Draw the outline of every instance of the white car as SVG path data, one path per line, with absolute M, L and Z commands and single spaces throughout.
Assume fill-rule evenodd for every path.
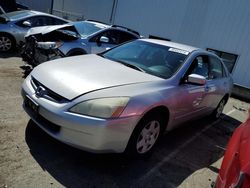
M 126 42 L 140 38 L 139 33 L 131 29 L 121 26 L 114 25 L 110 25 L 95 21 L 85 20 L 87 21 L 82 21 L 74 22 L 67 24 L 56 26 L 50 26 L 38 27 L 30 29 L 26 36 L 26 43 L 21 54 L 23 60 L 29 64 L 34 67 L 39 64 L 44 62 L 50 60 L 63 57 L 93 53 L 99 53 L 109 49 Z

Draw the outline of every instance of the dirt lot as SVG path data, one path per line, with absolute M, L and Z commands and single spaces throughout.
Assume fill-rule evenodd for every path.
M 247 114 L 243 110 L 249 108 L 249 104 L 231 98 L 224 111 L 224 116 L 219 121 L 213 122 L 207 118 L 184 125 L 179 129 L 166 134 L 161 142 L 157 147 L 155 152 L 150 159 L 142 160 L 124 161 L 121 155 L 109 154 L 91 154 L 67 146 L 51 138 L 37 127 L 28 117 L 24 112 L 22 108 L 22 99 L 20 94 L 20 90 L 23 79 L 22 70 L 18 67 L 23 64 L 20 58 L 13 54 L 4 55 L 0 53 L 0 154 L 0 188 L 7 187 L 170 187 L 201 188 L 210 187 L 211 182 L 215 180 L 222 158 L 225 146 L 233 131 L 240 123 L 246 119 Z

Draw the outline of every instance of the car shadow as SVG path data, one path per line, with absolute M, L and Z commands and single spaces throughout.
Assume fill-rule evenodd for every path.
M 23 65 L 19 67 L 23 70 L 22 73 L 22 78 L 26 78 L 31 72 L 33 69 L 31 66 L 27 65 Z
M 26 129 L 26 141 L 30 149 L 32 155 L 44 171 L 46 171 L 61 184 L 66 187 L 176 187 L 182 183 L 185 179 L 197 170 L 206 167 L 215 172 L 219 170 L 211 165 L 223 156 L 224 151 L 223 149 L 226 145 L 233 131 L 241 122 L 225 115 L 223 119 L 215 123 L 207 118 L 196 121 L 187 123 L 180 128 L 174 130 L 166 134 L 160 141 L 151 157 L 143 159 L 125 159 L 123 155 L 119 154 L 93 154 L 76 149 L 66 145 L 50 137 L 30 120 Z
M 7 58 L 16 57 L 20 57 L 20 52 L 17 50 L 13 50 L 15 51 L 7 52 L 0 52 L 0 58 Z
M 21 57 L 20 53 L 20 49 L 15 49 L 17 50 L 14 50 L 10 52 L 0 52 L 0 58 L 7 58 L 5 59 L 9 58 L 16 57 Z M 32 70 L 31 66 L 27 65 L 24 61 L 23 64 L 22 63 L 19 67 L 22 71 L 22 78 L 26 78 L 30 73 Z

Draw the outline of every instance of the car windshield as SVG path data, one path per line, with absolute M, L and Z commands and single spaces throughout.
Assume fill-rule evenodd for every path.
M 74 25 L 76 28 L 78 32 L 81 36 L 82 37 L 84 38 L 102 29 L 106 28 L 106 26 L 105 25 L 97 24 L 89 22 L 85 22 L 83 21 L 81 22 L 75 22 Z
M 102 54 L 99 54 L 103 57 L 123 64 L 130 67 L 147 73 L 153 75 L 166 79 L 172 77 L 182 64 L 185 60 L 189 53 L 184 50 L 166 46 L 139 40 L 135 40 L 137 41 L 130 42 L 113 49 Z

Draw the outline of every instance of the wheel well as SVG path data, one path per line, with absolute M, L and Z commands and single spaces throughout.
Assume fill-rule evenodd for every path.
M 229 94 L 227 94 L 222 98 L 226 100 L 226 104 L 228 102 L 229 98 Z
M 147 116 L 158 114 L 157 115 L 161 114 L 159 115 L 162 117 L 163 117 L 164 124 L 163 126 L 163 130 L 165 130 L 169 121 L 169 109 L 167 107 L 163 106 L 159 106 L 157 107 L 156 107 L 152 109 L 145 113 L 143 117 L 142 118 L 142 119 L 146 117 Z
M 70 50 L 67 54 L 67 56 L 81 55 L 87 54 L 85 50 L 78 48 Z
M 169 120 L 169 111 L 167 107 L 163 106 L 159 106 L 154 108 L 146 112 L 137 124 L 134 129 L 128 141 L 125 151 L 125 153 L 130 154 L 132 149 L 132 150 L 133 153 L 133 148 L 132 148 L 131 147 L 131 142 L 132 144 L 135 140 L 137 138 L 132 135 L 136 134 L 139 129 L 141 124 L 140 123 L 144 121 L 144 120 L 150 116 L 159 115 L 165 118 L 162 118 L 164 122 L 162 129 L 162 133 L 164 132 L 167 126 L 167 124 Z
M 11 34 L 6 32 L 5 32 L 0 32 L 0 35 L 6 35 L 10 37 L 12 41 L 13 39 L 14 43 L 15 45 L 16 43 L 15 37 Z
M 6 35 L 10 37 L 13 41 L 16 41 L 13 35 L 9 33 L 5 32 L 0 32 L 0 35 Z

